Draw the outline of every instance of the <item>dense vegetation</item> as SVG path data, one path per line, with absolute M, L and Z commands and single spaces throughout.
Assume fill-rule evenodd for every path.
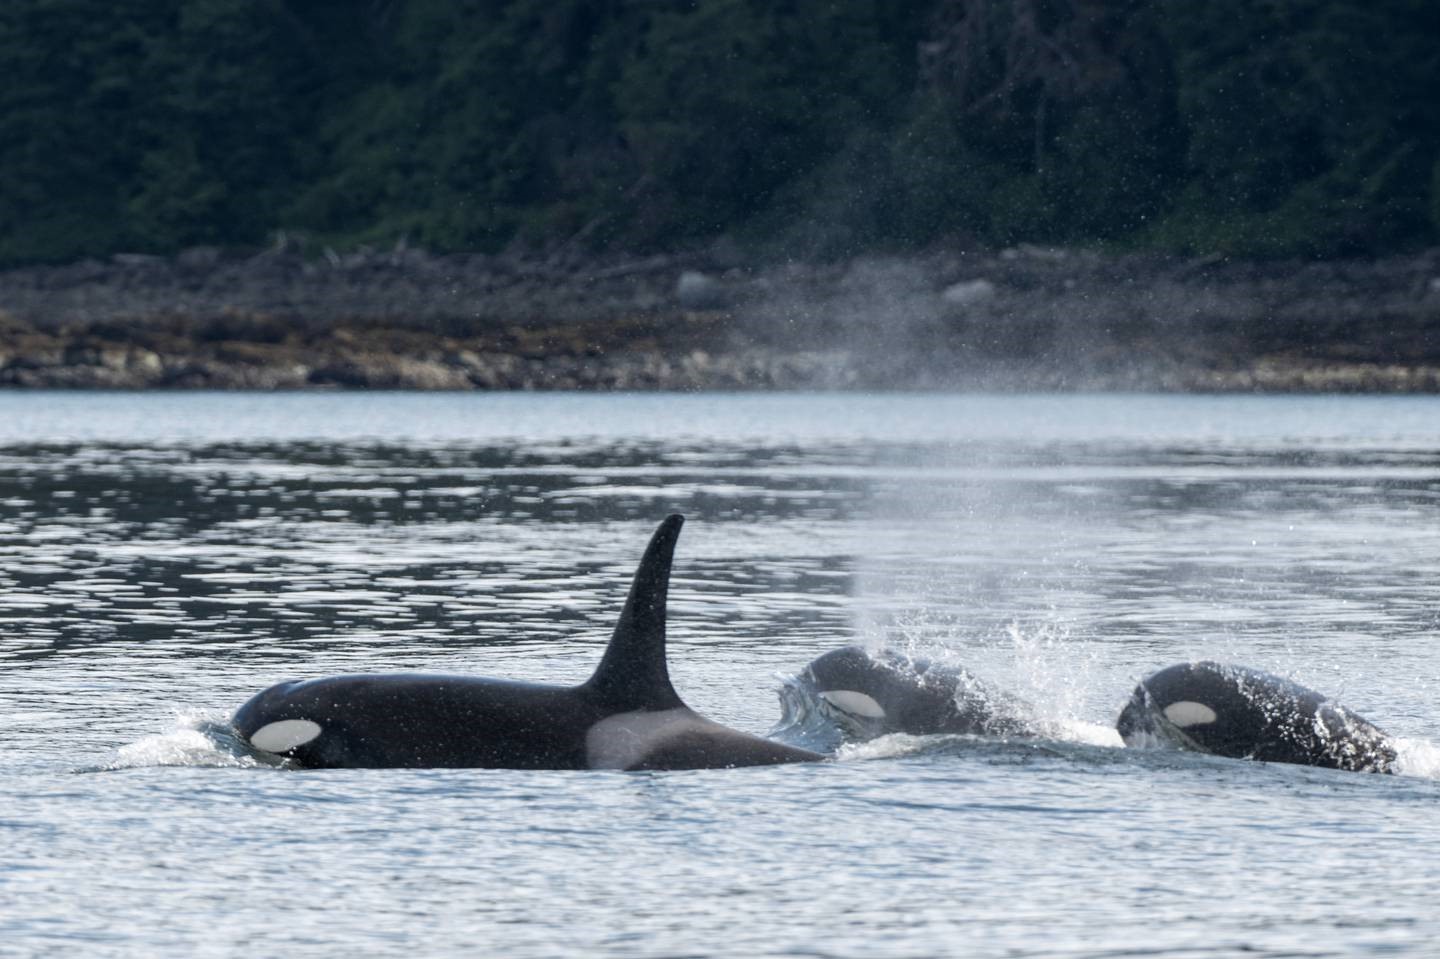
M 1440 5 L 1431 0 L 1257 0 L 1241 3 L 1098 0 L 154 0 L 6 0 L 0 17 L 0 263 L 48 262 L 123 251 L 172 252 L 192 245 L 257 245 L 282 229 L 319 247 L 407 241 L 431 249 L 665 249 L 725 237 L 752 248 L 809 257 L 935 243 L 1085 243 L 1249 255 L 1327 256 L 1386 252 L 1440 240 Z

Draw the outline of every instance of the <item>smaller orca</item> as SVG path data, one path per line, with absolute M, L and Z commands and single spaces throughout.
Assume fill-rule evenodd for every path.
M 665 652 L 666 604 L 673 553 L 684 518 L 674 514 L 659 524 L 641 561 L 620 619 L 598 668 L 585 684 L 568 687 L 474 677 L 413 674 L 345 675 L 276 685 L 256 695 L 237 710 L 231 723 L 241 740 L 260 752 L 279 756 L 299 768 L 465 767 L 482 768 L 659 770 L 732 767 L 822 760 L 822 755 L 729 729 L 687 708 L 670 683 Z
M 1033 714 L 1026 704 L 991 687 L 962 668 L 887 650 L 871 653 L 853 644 L 819 656 L 780 689 L 782 719 L 772 735 L 788 738 L 815 737 L 815 717 L 834 727 L 843 740 L 862 741 L 893 733 L 917 735 L 962 734 L 993 736 L 1028 736 L 1036 734 L 1027 717 Z
M 1117 730 L 1128 746 L 1165 745 L 1222 756 L 1357 771 L 1391 773 L 1398 754 L 1386 733 L 1352 711 L 1299 684 L 1257 670 L 1207 661 L 1178 664 L 1154 673 L 1139 684 L 1117 720 Z

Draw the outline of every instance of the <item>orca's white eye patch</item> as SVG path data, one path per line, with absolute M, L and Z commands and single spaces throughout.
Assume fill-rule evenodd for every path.
M 886 713 L 883 707 L 869 695 L 854 690 L 826 690 L 819 694 L 822 699 L 846 713 L 866 718 L 877 719 L 884 718 Z
M 250 744 L 255 748 L 266 752 L 281 753 L 305 744 L 315 739 L 322 731 L 320 725 L 312 721 L 303 719 L 291 719 L 272 722 L 262 727 L 249 737 Z
M 1213 724 L 1217 719 L 1217 713 L 1207 705 L 1192 701 L 1178 701 L 1166 706 L 1163 711 L 1164 716 L 1175 726 L 1181 728 L 1197 725 Z

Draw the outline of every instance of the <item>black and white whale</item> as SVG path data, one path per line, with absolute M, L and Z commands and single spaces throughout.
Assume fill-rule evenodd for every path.
M 846 646 L 818 657 L 780 688 L 782 717 L 772 735 L 785 739 L 819 741 L 826 738 L 815 722 L 833 727 L 842 741 L 865 741 L 894 732 L 915 735 L 960 734 L 991 736 L 1029 736 L 1037 734 L 1030 719 L 1035 712 L 1023 702 L 991 686 L 960 667 L 887 649 L 872 653 L 858 646 Z
M 684 518 L 674 514 L 659 524 L 641 561 L 622 614 L 600 664 L 588 681 L 573 688 L 466 676 L 410 674 L 345 675 L 276 685 L 251 698 L 235 714 L 231 723 L 241 740 L 260 752 L 277 755 L 302 768 L 449 767 L 646 770 L 733 767 L 821 760 L 821 755 L 724 727 L 685 707 L 669 680 L 665 650 L 667 593 L 674 549 Z
M 1206 661 L 1178 664 L 1154 673 L 1139 684 L 1118 718 L 1117 730 L 1128 746 L 1170 746 L 1222 756 L 1356 771 L 1392 772 L 1398 756 L 1390 737 L 1367 720 L 1307 687 L 1258 670 Z

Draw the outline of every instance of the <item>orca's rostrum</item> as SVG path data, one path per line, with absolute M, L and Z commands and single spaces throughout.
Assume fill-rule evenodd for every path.
M 641 561 L 614 634 L 595 673 L 582 685 L 567 687 L 479 677 L 417 674 L 359 674 L 283 683 L 259 693 L 236 711 L 232 724 L 240 738 L 258 751 L 278 755 L 301 768 L 462 767 L 536 769 L 685 769 L 748 766 L 821 760 L 822 755 L 730 729 L 688 709 L 670 683 L 666 658 L 666 604 L 673 553 L 684 518 L 673 514 L 658 526 Z

